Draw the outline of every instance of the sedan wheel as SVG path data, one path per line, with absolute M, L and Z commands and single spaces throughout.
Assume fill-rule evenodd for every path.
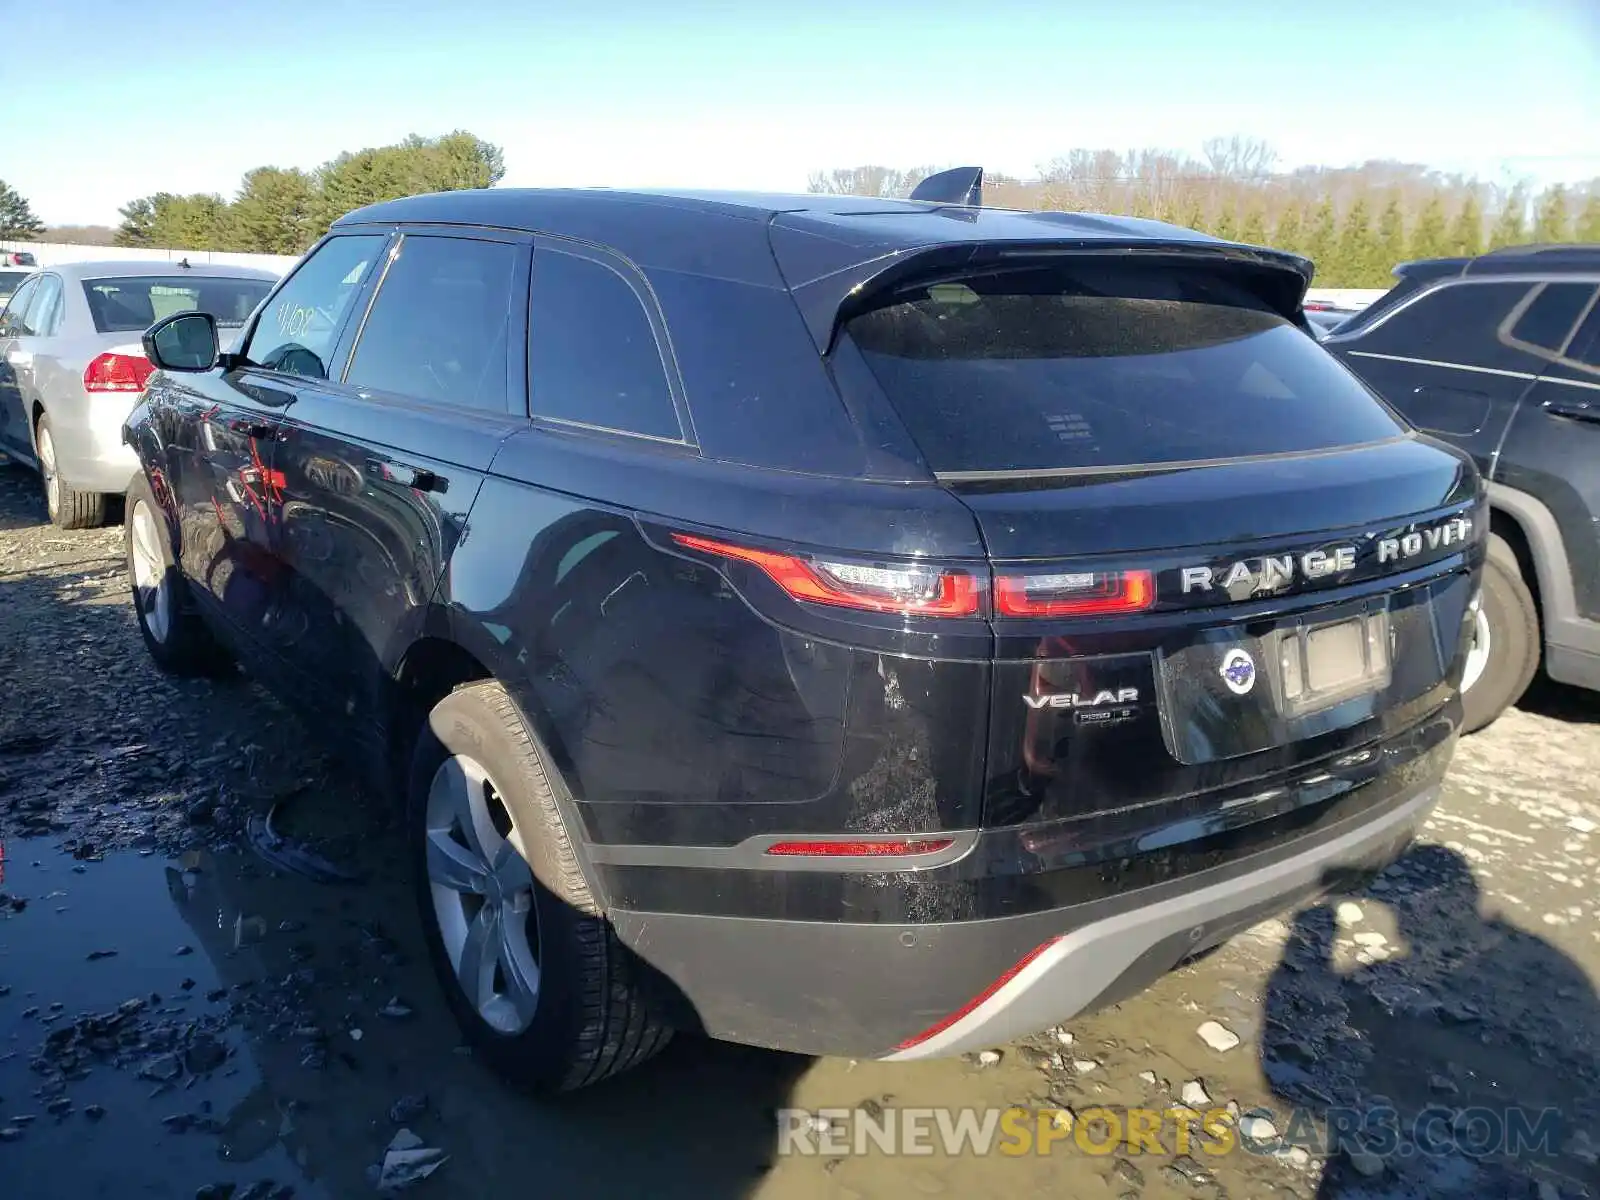
M 53 521 L 58 517 L 60 504 L 60 487 L 53 438 L 47 425 L 42 423 L 37 431 L 37 452 L 46 495 L 48 513 Z
M 523 836 L 485 768 L 469 756 L 455 755 L 446 759 L 435 772 L 427 799 L 426 862 L 435 915 L 443 945 L 468 1004 L 499 1034 L 518 1035 L 531 1025 L 538 1005 L 540 973 L 537 957 L 537 921 L 533 899 L 533 876 L 525 856 Z
M 151 637 L 164 645 L 169 639 L 172 613 L 171 591 L 166 563 L 158 540 L 161 536 L 151 506 L 141 498 L 134 502 L 130 518 L 131 564 L 136 604 Z
M 81 491 L 63 483 L 60 474 L 58 455 L 48 414 L 42 414 L 33 433 L 39 469 L 43 481 L 49 519 L 59 528 L 73 530 L 95 528 L 104 524 L 106 516 L 106 498 L 104 494 L 90 491 Z

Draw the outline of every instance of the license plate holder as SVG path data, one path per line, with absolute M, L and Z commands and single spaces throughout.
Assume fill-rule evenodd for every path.
M 1298 626 L 1280 633 L 1278 649 L 1278 692 L 1286 715 L 1296 716 L 1321 711 L 1348 700 L 1388 688 L 1392 677 L 1393 645 L 1388 611 L 1382 609 L 1337 621 Z

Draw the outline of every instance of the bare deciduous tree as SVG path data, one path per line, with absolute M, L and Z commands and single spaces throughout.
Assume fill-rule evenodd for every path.
M 1238 180 L 1259 179 L 1271 173 L 1277 162 L 1276 152 L 1263 140 L 1236 135 L 1207 139 L 1202 145 L 1202 153 L 1208 169 L 1219 177 Z

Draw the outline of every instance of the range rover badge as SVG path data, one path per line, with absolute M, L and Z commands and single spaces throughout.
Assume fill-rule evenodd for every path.
M 1219 672 L 1228 689 L 1238 695 L 1244 695 L 1251 691 L 1256 680 L 1256 666 L 1250 654 L 1241 648 L 1233 648 L 1224 656 Z

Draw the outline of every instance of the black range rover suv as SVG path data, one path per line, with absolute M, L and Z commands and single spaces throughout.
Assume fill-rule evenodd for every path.
M 158 664 L 194 674 L 241 662 L 406 804 L 420 908 L 443 984 L 467 1032 L 510 1075 L 539 1088 L 577 1087 L 650 1055 L 674 1028 L 802 1052 L 906 1058 L 954 1054 L 1032 1032 L 1121 996 L 1277 909 L 1391 861 L 1433 804 L 1460 726 L 1459 687 L 1483 560 L 1483 489 L 1466 455 L 1415 433 L 1316 343 L 1303 322 L 1307 261 L 1140 220 L 982 209 L 959 176 L 948 200 L 497 190 L 411 197 L 348 214 L 271 294 L 227 355 L 203 313 L 168 317 L 145 335 L 157 371 L 126 429 L 145 467 L 129 494 L 128 547 L 140 625 Z

